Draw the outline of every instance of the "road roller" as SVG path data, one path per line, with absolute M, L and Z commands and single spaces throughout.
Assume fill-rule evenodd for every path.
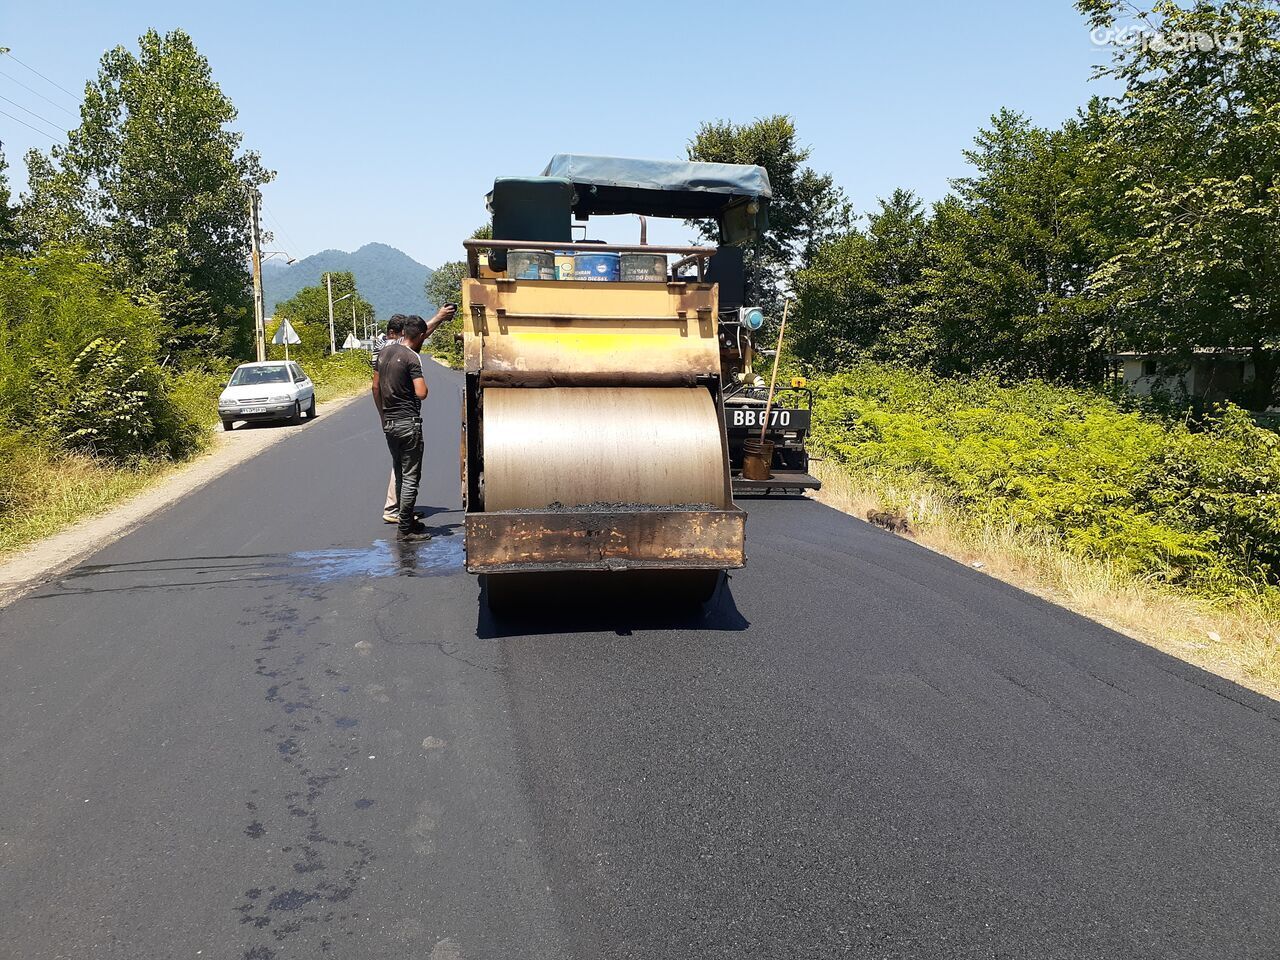
M 484 577 L 487 600 L 493 608 L 508 607 L 512 598 L 540 600 L 527 585 L 574 572 L 610 581 L 661 577 L 664 596 L 706 600 L 725 571 L 745 564 L 745 513 L 733 502 L 721 361 L 719 282 L 726 260 L 742 265 L 741 251 L 767 222 L 768 178 L 762 167 L 745 165 L 654 161 L 558 154 L 538 177 L 499 177 L 487 199 L 494 237 L 466 242 L 468 274 L 462 285 L 464 385 L 462 448 L 466 569 Z M 574 227 L 590 229 L 589 218 L 624 214 L 710 220 L 720 225 L 719 245 L 664 246 L 642 243 L 612 244 L 574 237 Z

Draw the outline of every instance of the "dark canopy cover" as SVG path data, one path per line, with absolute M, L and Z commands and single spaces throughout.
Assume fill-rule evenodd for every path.
M 756 165 L 654 160 L 557 153 L 542 172 L 541 176 L 566 180 L 574 184 L 577 196 L 573 211 L 579 217 L 630 213 L 681 218 L 720 218 L 725 209 L 750 199 L 766 201 L 772 196 L 767 170 Z

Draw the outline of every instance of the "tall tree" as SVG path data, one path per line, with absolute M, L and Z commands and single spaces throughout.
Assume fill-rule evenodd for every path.
M 792 345 L 797 354 L 821 368 L 833 368 L 862 356 L 926 366 L 934 359 L 935 345 L 931 331 L 921 321 L 920 308 L 922 272 L 927 264 L 929 217 L 920 200 L 909 191 L 900 189 L 880 202 L 880 211 L 867 215 L 866 229 L 854 229 L 816 247 L 807 266 L 796 272 L 794 286 L 797 298 Z
M 168 323 L 164 347 L 180 356 L 231 355 L 247 349 L 251 328 L 249 285 L 247 207 L 249 194 L 271 178 L 254 151 L 241 151 L 241 134 L 228 128 L 238 114 L 212 76 L 210 65 L 181 29 L 162 35 L 153 30 L 140 37 L 137 54 L 120 46 L 104 53 L 96 80 L 86 85 L 79 126 L 68 133 L 68 146 L 55 146 L 47 157 L 34 151 L 28 155 L 30 192 L 22 208 L 23 230 L 35 243 L 78 241 L 101 257 L 121 286 L 157 307 Z
M 850 204 L 830 174 L 821 174 L 806 165 L 812 149 L 800 145 L 793 118 L 777 114 L 742 125 L 723 120 L 703 123 L 686 148 L 689 160 L 760 165 L 768 172 L 773 194 L 769 207 L 769 230 L 756 246 L 748 274 L 748 295 L 774 314 L 779 313 L 793 270 L 805 263 L 820 244 L 851 226 Z M 702 223 L 696 225 L 704 237 L 715 238 L 715 227 Z
M 931 265 L 926 271 L 924 311 L 932 317 L 938 342 L 937 370 L 946 373 L 985 371 L 1019 378 L 1033 377 L 1072 382 L 1097 382 L 1104 370 L 1110 317 L 1109 306 L 1088 280 L 1109 249 L 1109 234 L 1100 227 L 1108 196 L 1092 150 L 1099 136 L 1102 105 L 1096 100 L 1076 118 L 1057 129 L 1036 128 L 1021 115 L 1004 109 L 995 115 L 965 156 L 976 173 L 953 181 L 955 195 L 936 205 L 929 241 Z
M 16 251 L 18 244 L 18 239 L 16 217 L 16 211 L 12 204 L 12 198 L 7 175 L 8 165 L 3 150 L 3 143 L 0 141 L 0 254 Z
M 1135 223 L 1135 232 L 1096 273 L 1095 280 L 1118 298 L 1122 329 L 1133 346 L 1186 354 L 1198 347 L 1243 348 L 1251 353 L 1255 374 L 1246 402 L 1258 409 L 1276 403 L 1280 355 L 1280 14 L 1270 0 L 1197 0 L 1189 6 L 1166 0 L 1140 7 L 1118 0 L 1077 0 L 1077 6 L 1095 28 L 1111 28 L 1119 17 L 1136 16 L 1147 32 L 1140 42 L 1116 47 L 1112 63 L 1101 71 L 1125 85 L 1108 128 L 1108 143 L 1125 204 Z

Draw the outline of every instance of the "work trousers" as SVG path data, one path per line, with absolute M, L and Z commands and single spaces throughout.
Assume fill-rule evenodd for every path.
M 388 420 L 384 421 L 384 432 L 392 459 L 396 487 L 398 492 L 399 528 L 400 532 L 409 532 L 414 527 L 416 502 L 419 488 L 424 447 L 421 418 Z

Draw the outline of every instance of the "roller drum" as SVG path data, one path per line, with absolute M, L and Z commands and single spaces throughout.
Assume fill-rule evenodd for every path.
M 543 509 L 557 503 L 569 508 L 600 503 L 650 505 L 698 504 L 726 508 L 725 465 L 719 419 L 711 394 L 703 388 L 628 387 L 521 388 L 490 387 L 483 392 L 484 510 Z

